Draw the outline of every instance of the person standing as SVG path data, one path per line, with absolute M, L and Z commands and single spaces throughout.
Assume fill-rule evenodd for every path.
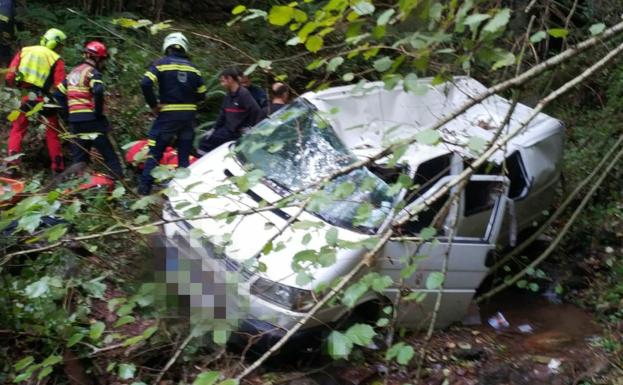
M 52 27 L 42 37 L 39 45 L 24 47 L 15 55 L 10 64 L 6 78 L 6 82 L 9 87 L 16 87 L 24 88 L 34 94 L 35 98 L 31 99 L 27 96 L 22 99 L 19 116 L 13 121 L 9 135 L 8 149 L 9 157 L 21 152 L 21 143 L 28 128 L 28 118 L 26 114 L 38 105 L 44 102 L 44 97 L 51 96 L 55 89 L 65 78 L 65 66 L 60 54 L 67 36 L 60 30 Z M 53 173 L 61 173 L 64 167 L 61 143 L 58 134 L 59 128 L 56 110 L 43 108 L 41 115 L 46 125 L 46 140 Z
M 220 84 L 227 92 L 224 98 L 212 135 L 203 139 L 199 146 L 200 152 L 204 154 L 209 152 L 224 143 L 237 139 L 247 130 L 256 124 L 262 118 L 262 111 L 248 89 L 242 86 L 239 82 L 239 73 L 236 69 L 230 68 L 222 71 L 219 76 Z
M 149 152 L 140 181 L 138 193 L 142 195 L 148 195 L 151 191 L 154 179 L 151 175 L 151 171 L 158 165 L 167 146 L 173 139 L 177 137 L 178 167 L 188 167 L 190 154 L 192 150 L 197 104 L 205 98 L 206 88 L 201 73 L 188 57 L 189 43 L 186 37 L 181 33 L 177 32 L 169 34 L 164 40 L 163 47 L 164 56 L 153 63 L 145 74 L 141 82 L 141 88 L 147 103 L 157 117 L 149 132 L 148 138 Z M 158 96 L 154 93 L 153 88 L 157 82 L 159 91 Z
M 56 95 L 56 99 L 68 112 L 68 119 L 70 123 L 71 133 L 77 136 L 72 141 L 72 155 L 74 164 L 90 162 L 90 148 L 94 146 L 103 157 L 106 166 L 113 177 L 119 179 L 123 178 L 123 170 L 119 159 L 109 139 L 110 124 L 104 113 L 104 88 L 102 77 L 108 55 L 107 47 L 99 41 L 91 41 L 85 45 L 84 54 L 85 61 L 71 71 L 64 82 L 59 85 Z M 96 134 L 95 138 L 80 138 L 85 134 Z

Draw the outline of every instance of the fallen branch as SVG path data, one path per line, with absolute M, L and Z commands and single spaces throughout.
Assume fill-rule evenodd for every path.
M 159 373 L 155 380 L 153 382 L 154 385 L 159 385 L 161 380 L 164 375 L 175 362 L 184 349 L 189 344 L 193 337 L 191 332 L 186 338 L 180 345 L 176 350 L 174 354 Z

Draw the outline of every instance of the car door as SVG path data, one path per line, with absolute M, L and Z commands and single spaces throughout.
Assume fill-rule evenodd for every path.
M 382 273 L 391 276 L 395 282 L 403 283 L 387 289 L 386 294 L 395 304 L 397 296 L 413 300 L 400 301 L 398 316 L 400 324 L 410 327 L 417 327 L 425 324 L 433 309 L 438 290 L 430 290 L 426 288 L 426 282 L 430 273 L 442 271 L 445 258 L 448 256 L 448 267 L 444 285 L 441 305 L 436 326 L 444 326 L 463 318 L 477 288 L 486 274 L 485 260 L 490 251 L 494 249 L 503 220 L 509 184 L 508 178 L 502 176 L 474 175 L 460 196 L 450 208 L 444 218 L 445 222 L 443 227 L 447 229 L 434 240 L 422 243 L 413 239 L 401 239 L 397 237 L 386 245 L 383 256 L 377 259 L 377 269 Z M 448 176 L 438 181 L 436 185 L 410 205 L 416 205 L 439 190 L 453 176 Z M 407 277 L 401 278 L 401 273 L 406 267 L 415 264 L 415 272 Z M 458 218 L 452 243 L 448 239 L 453 218 Z M 469 222 L 474 209 L 480 209 L 478 220 L 473 220 L 472 227 Z M 471 215 L 465 217 L 466 209 L 472 209 Z M 487 221 L 480 220 L 480 215 L 487 215 Z M 431 213 L 422 217 L 431 218 Z M 472 191 L 482 191 L 478 195 Z M 467 227 L 469 232 L 461 231 Z M 474 194 L 479 196 L 474 201 Z

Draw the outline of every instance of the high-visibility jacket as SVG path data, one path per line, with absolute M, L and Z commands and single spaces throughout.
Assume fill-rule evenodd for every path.
M 73 123 L 89 121 L 103 118 L 104 90 L 101 73 L 88 62 L 78 66 L 71 71 L 63 83 L 58 86 L 58 90 L 55 96 L 56 100 L 69 112 L 69 121 Z
M 158 117 L 159 121 L 191 120 L 195 119 L 197 104 L 205 98 L 206 88 L 200 70 L 186 57 L 173 54 L 156 60 L 148 69 L 141 82 L 141 87 L 147 103 L 152 109 L 160 105 L 160 113 Z M 158 84 L 158 97 L 154 92 L 153 87 Z
M 18 81 L 30 84 L 45 90 L 49 78 L 53 67 L 60 58 L 60 56 L 55 52 L 46 47 L 37 45 L 38 46 L 33 46 L 25 47 L 21 50 L 19 64 L 17 71 Z

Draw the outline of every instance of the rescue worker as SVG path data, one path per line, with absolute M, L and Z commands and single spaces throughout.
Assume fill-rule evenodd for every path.
M 15 31 L 15 0 L 0 0 L 0 68 L 4 68 L 7 67 L 11 59 L 11 46 L 14 39 Z
M 251 94 L 261 109 L 265 109 L 268 105 L 268 98 L 265 90 L 257 85 L 252 84 L 251 79 L 241 71 L 239 73 L 239 81 L 241 85 L 248 89 Z
M 289 88 L 285 84 L 280 82 L 277 82 L 272 85 L 271 89 L 272 97 L 270 104 L 266 107 L 264 111 L 267 116 L 277 111 L 287 105 L 289 102 L 290 97 L 289 92 Z
M 44 101 L 44 97 L 51 96 L 54 90 L 65 78 L 65 68 L 64 63 L 60 55 L 66 36 L 62 31 L 52 27 L 42 37 L 39 45 L 24 47 L 15 55 L 10 64 L 9 70 L 6 76 L 7 86 L 24 88 L 37 96 L 31 101 L 28 96 L 23 98 L 19 116 L 13 121 L 9 135 L 8 148 L 9 157 L 21 152 L 21 143 L 28 128 L 28 118 L 25 114 Z M 55 110 L 44 108 L 41 112 L 42 119 L 46 124 L 46 140 L 53 173 L 61 173 L 64 167 L 61 144 L 58 134 L 58 117 Z
M 204 154 L 210 151 L 224 143 L 237 139 L 245 132 L 257 123 L 263 116 L 261 109 L 249 91 L 239 83 L 238 70 L 229 68 L 222 71 L 219 76 L 220 83 L 227 92 L 225 96 L 216 122 L 214 131 L 212 135 L 202 140 L 199 147 L 200 153 Z
M 104 88 L 102 77 L 108 55 L 107 47 L 99 41 L 91 41 L 84 46 L 84 62 L 71 71 L 64 82 L 59 85 L 56 99 L 68 113 L 68 120 L 70 124 L 71 133 L 78 137 L 72 138 L 72 155 L 74 164 L 82 163 L 86 166 L 90 159 L 90 149 L 94 146 L 103 157 L 106 166 L 113 177 L 119 179 L 123 178 L 123 170 L 119 159 L 109 139 L 110 124 L 104 113 Z M 93 139 L 78 136 L 81 134 L 97 134 Z
M 162 49 L 165 55 L 153 63 L 145 74 L 141 82 L 142 91 L 147 103 L 157 117 L 148 134 L 149 154 L 141 177 L 138 194 L 146 195 L 150 193 L 153 185 L 153 178 L 150 173 L 158 164 L 166 148 L 173 139 L 177 137 L 178 167 L 188 167 L 193 143 L 197 103 L 203 101 L 207 90 L 200 72 L 188 58 L 189 42 L 182 33 L 174 32 L 165 37 Z M 153 86 L 158 83 L 158 96 L 154 93 Z

